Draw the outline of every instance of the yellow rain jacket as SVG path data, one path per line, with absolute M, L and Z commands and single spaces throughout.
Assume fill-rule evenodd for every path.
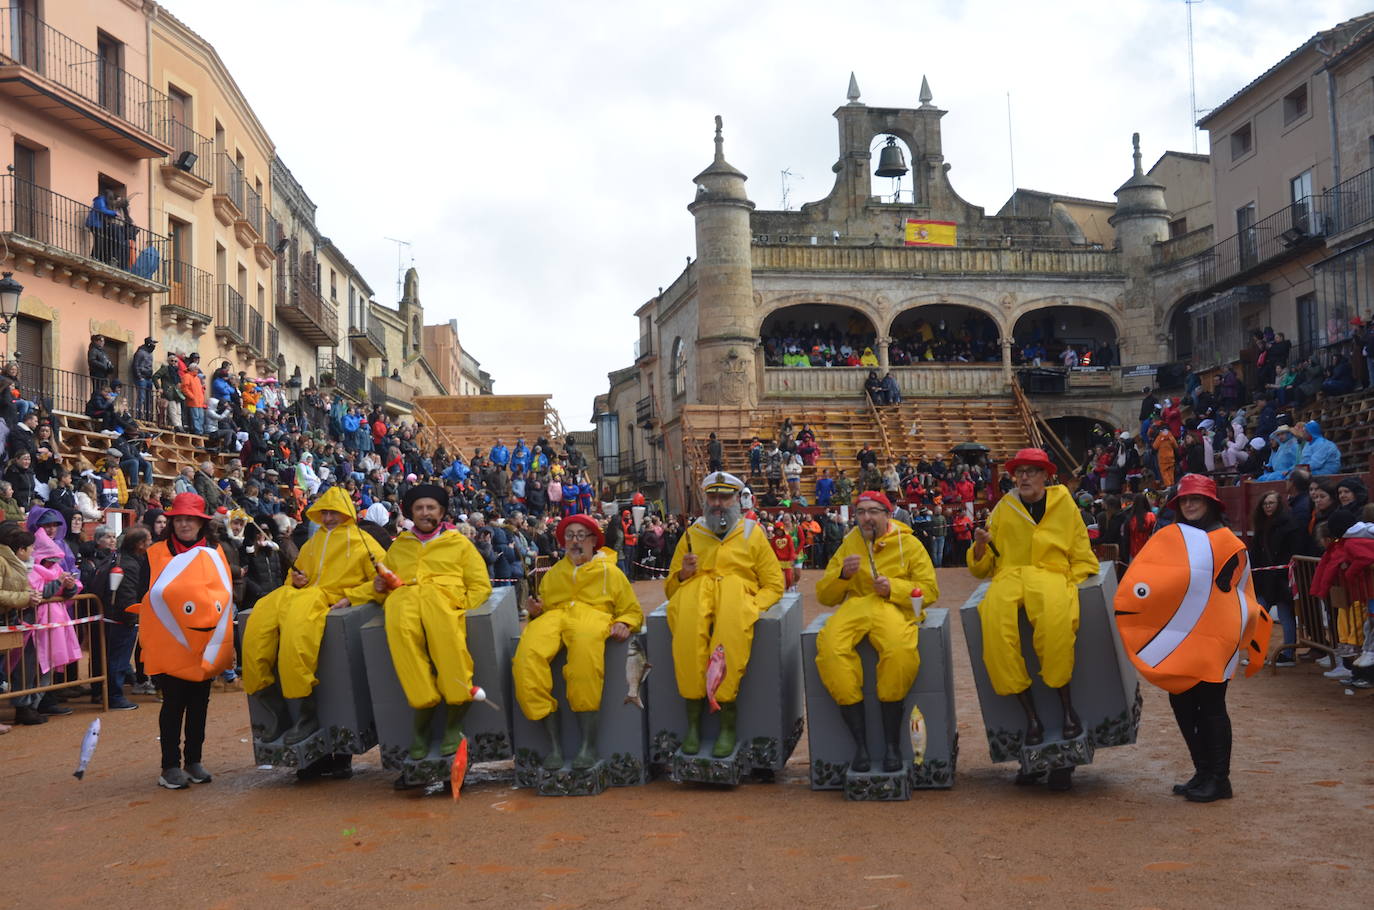
M 343 513 L 346 519 L 332 531 L 320 527 L 302 547 L 294 565 L 309 578 L 306 586 L 298 589 L 288 582 L 261 598 L 249 615 L 242 639 L 244 690 L 251 694 L 267 687 L 279 677 L 285 698 L 302 698 L 311 694 L 315 686 L 320 644 L 330 607 L 341 599 L 349 588 L 371 581 L 376 573 L 371 560 L 381 560 L 386 554 L 374 538 L 357 528 L 354 505 L 344 490 L 336 486 L 327 490 L 307 511 L 307 518 L 319 524 L 321 511 L 331 510 Z
M 539 721 L 558 708 L 552 692 L 551 664 L 561 647 L 566 647 L 568 657 L 563 671 L 569 705 L 574 712 L 596 711 L 600 707 L 604 677 L 605 644 L 613 624 L 620 621 L 636 632 L 643 624 L 643 612 L 628 579 L 617 566 L 615 550 L 603 547 L 581 566 L 575 566 L 566 556 L 553 565 L 540 583 L 540 594 L 545 611 L 528 623 L 522 635 L 513 660 L 513 673 L 517 698 L 524 715 L 532 721 Z
M 820 604 L 839 607 L 818 633 L 816 662 L 819 675 L 838 705 L 860 703 L 863 693 L 863 669 L 855 648 L 866 635 L 878 654 L 877 695 L 881 702 L 903 701 L 919 671 L 918 630 L 924 614 L 917 616 L 911 599 L 914 591 L 920 591 L 924 607 L 933 604 L 940 596 L 936 573 L 925 548 L 904 523 L 890 520 L 888 531 L 874 542 L 872 555 L 878 574 L 890 580 L 891 594 L 886 599 L 875 593 L 868 546 L 859 528 L 850 530 L 828 564 L 824 575 L 816 587 Z M 860 569 L 847 579 L 840 578 L 846 556 L 860 556 Z
M 1083 519 L 1067 488 L 1058 485 L 1046 487 L 1046 510 L 1038 526 L 1014 491 L 1000 500 L 988 519 L 988 529 L 998 555 L 988 546 L 981 559 L 974 560 L 975 546 L 970 546 L 965 559 L 974 577 L 993 579 L 979 610 L 985 666 L 996 693 L 1010 696 L 1029 689 L 1031 682 L 1021 650 L 1018 610 L 1023 608 L 1034 630 L 1033 645 L 1040 662 L 1042 679 L 1051 689 L 1066 686 L 1072 677 L 1079 608 L 1077 586 L 1098 572 L 1099 562 L 1094 554 Z
M 370 580 L 346 592 L 352 604 L 373 600 L 383 603 L 387 638 L 395 670 L 412 709 L 434 708 L 441 699 L 450 706 L 471 701 L 473 663 L 466 645 L 466 611 L 482 605 L 493 591 L 484 559 L 473 544 L 460 532 L 447 529 L 424 541 L 408 530 L 397 536 L 382 562 L 405 583 L 394 591 L 377 594 Z
M 669 601 L 667 610 L 678 689 L 684 699 L 703 699 L 706 695 L 705 675 L 709 657 L 718 644 L 725 648 L 726 672 L 715 696 L 718 702 L 734 702 L 751 653 L 754 624 L 760 614 L 779 600 L 784 591 L 784 580 L 775 554 L 764 530 L 752 520 L 742 519 L 721 539 L 707 528 L 702 518 L 688 527 L 675 549 L 665 587 Z M 679 581 L 679 572 L 689 547 L 698 558 L 697 572 L 686 581 Z

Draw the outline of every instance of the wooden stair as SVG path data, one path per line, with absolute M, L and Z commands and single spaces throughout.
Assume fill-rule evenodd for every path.
M 146 440 L 146 449 L 151 459 L 155 485 L 171 485 L 183 466 L 197 466 L 207 459 L 223 469 L 234 455 L 203 452 L 205 436 L 162 429 L 152 424 L 140 423 L 145 432 L 150 434 Z M 86 415 L 59 411 L 63 425 L 59 449 L 66 465 L 76 473 L 101 464 L 112 438 L 100 433 Z

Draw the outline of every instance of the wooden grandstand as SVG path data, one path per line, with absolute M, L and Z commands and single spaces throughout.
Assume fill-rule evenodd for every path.
M 448 452 L 470 458 L 477 447 L 488 451 L 498 437 L 509 447 L 513 448 L 517 438 L 523 438 L 532 449 L 538 438 L 545 437 L 554 442 L 560 441 L 565 434 L 561 421 L 547 393 L 526 395 L 423 396 L 413 399 L 415 419 L 421 428 L 422 444 L 443 445 Z

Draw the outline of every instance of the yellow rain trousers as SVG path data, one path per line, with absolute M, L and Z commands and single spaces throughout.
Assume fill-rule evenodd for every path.
M 679 692 L 686 700 L 706 698 L 705 675 L 709 657 L 718 644 L 724 647 L 726 670 L 715 697 L 719 702 L 734 702 L 751 653 L 754 624 L 760 614 L 779 600 L 785 587 L 778 561 L 763 529 L 751 520 L 741 519 L 721 540 L 698 519 L 678 541 L 665 585 L 668 598 L 667 617 L 672 637 L 672 649 Z M 697 572 L 685 582 L 677 580 L 689 544 L 698 561 Z
M 526 718 L 538 722 L 558 708 L 553 693 L 551 665 L 561 647 L 568 651 L 564 671 L 569 707 L 575 712 L 588 712 L 600 709 L 605 671 L 605 644 L 613 624 L 621 621 L 634 632 L 643 625 L 643 612 L 628 580 L 618 567 L 614 550 L 602 549 L 579 567 L 564 556 L 545 575 L 539 588 L 545 611 L 526 625 L 512 662 L 516 696 Z
M 371 580 L 375 573 L 371 559 L 381 560 L 386 553 L 373 538 L 356 527 L 354 506 L 342 488 L 331 487 L 311 506 L 306 515 L 318 524 L 320 511 L 331 510 L 343 513 L 347 519 L 332 531 L 319 528 L 303 546 L 294 565 L 309 577 L 307 586 L 297 589 L 289 581 L 260 599 L 250 614 L 242 638 L 243 687 L 249 695 L 264 689 L 279 678 L 285 698 L 309 697 L 317 683 L 316 673 L 320 646 L 329 610 L 349 588 Z
M 984 662 L 994 690 L 1001 695 L 1013 695 L 1029 689 L 1031 682 L 1021 650 L 1018 610 L 1024 609 L 1034 631 L 1032 644 L 1041 664 L 1041 677 L 1047 686 L 1060 689 L 1072 678 L 1079 609 L 1077 586 L 1097 572 L 1100 564 L 1094 553 L 1081 515 L 1065 486 L 1047 486 L 1045 513 L 1038 526 L 1014 491 L 1001 499 L 989 517 L 988 528 L 999 556 L 988 546 L 981 559 L 974 560 L 974 546 L 969 547 L 966 558 L 969 569 L 978 578 L 992 577 L 992 582 L 979 608 Z
M 346 593 L 353 604 L 376 600 L 384 606 L 386 636 L 396 672 L 410 706 L 416 710 L 434 707 L 442 700 L 449 705 L 463 704 L 471 701 L 473 662 L 466 645 L 466 611 L 482 605 L 490 595 L 492 588 L 483 557 L 461 532 L 449 530 L 422 542 L 411 530 L 399 535 L 386 553 L 384 564 L 404 582 L 403 587 L 378 595 L 370 580 Z
M 920 589 L 926 608 L 935 602 L 939 595 L 936 573 L 925 548 L 906 525 L 890 521 L 888 531 L 874 542 L 873 558 L 878 574 L 890 579 L 891 593 L 886 599 L 875 593 L 867 543 L 857 527 L 850 531 L 830 561 L 817 587 L 817 598 L 824 606 L 839 606 L 817 635 L 817 668 L 822 681 L 838 705 L 858 704 L 863 698 L 863 668 L 855 647 L 866 635 L 879 656 L 876 670 L 878 700 L 893 703 L 904 699 L 919 671 L 918 628 L 922 618 L 913 611 L 912 591 Z M 859 555 L 861 568 L 847 580 L 839 577 L 846 556 Z

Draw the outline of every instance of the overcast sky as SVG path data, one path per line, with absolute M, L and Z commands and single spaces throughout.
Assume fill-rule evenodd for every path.
M 637 328 L 632 311 L 675 278 L 693 250 L 692 177 L 711 161 L 713 114 L 724 116 L 727 159 L 749 176 L 749 197 L 762 209 L 781 208 L 781 170 L 792 171 L 791 206 L 827 195 L 838 148 L 833 110 L 843 103 L 851 69 L 868 105 L 916 107 L 922 74 L 927 76 L 943 119 L 944 152 L 955 191 L 994 214 L 1010 194 L 1007 93 L 1011 93 L 1016 185 L 1107 201 L 1130 173 L 1130 133 L 1140 131 L 1147 168 L 1166 149 L 1193 151 L 1184 0 L 997 2 L 695 0 L 691 3 L 397 0 L 164 0 L 166 7 L 215 45 L 292 171 L 318 206 L 318 225 L 361 270 L 384 303 L 396 300 L 397 248 L 386 236 L 411 241 L 403 262 L 417 266 L 427 323 L 457 318 L 462 343 L 494 377 L 498 394 L 550 392 L 568 429 L 589 427 L 593 395 L 606 390 L 606 372 L 631 364 Z M 1318 31 L 1371 8 L 1370 0 L 1206 0 L 1193 6 L 1197 104 L 1202 111 L 1217 105 Z

